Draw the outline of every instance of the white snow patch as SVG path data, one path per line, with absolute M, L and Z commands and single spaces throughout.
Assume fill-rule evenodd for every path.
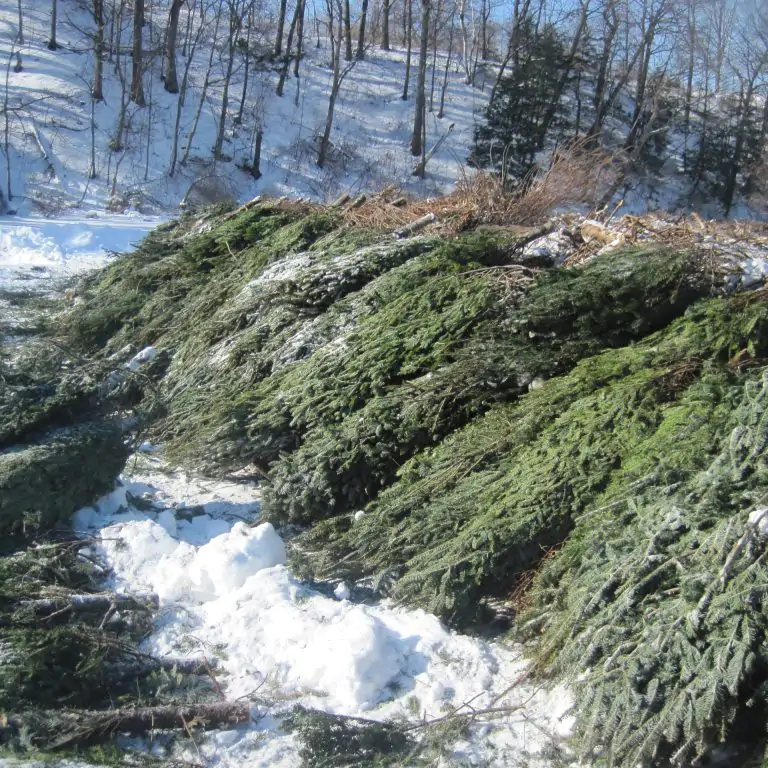
M 753 526 L 756 526 L 760 536 L 768 537 L 768 509 L 764 508 L 760 508 L 750 512 L 748 523 Z
M 155 359 L 157 355 L 157 351 L 153 346 L 148 346 L 138 352 L 125 366 L 132 371 L 137 371 L 139 368 Z
M 468 765 L 510 766 L 526 759 L 531 766 L 548 766 L 548 760 L 537 754 L 548 741 L 543 732 L 565 736 L 573 723 L 567 714 L 572 700 L 563 687 L 534 689 L 526 683 L 514 684 L 528 669 L 519 646 L 487 642 L 450 631 L 438 619 L 422 611 L 352 603 L 349 585 L 340 582 L 330 595 L 314 589 L 294 578 L 286 566 L 286 550 L 280 537 L 270 523 L 257 524 L 258 489 L 251 484 L 203 482 L 179 472 L 165 474 L 157 456 L 142 455 L 128 463 L 133 472 L 122 477 L 118 489 L 76 516 L 76 525 L 97 539 L 90 549 L 110 566 L 114 588 L 140 594 L 157 593 L 163 607 L 144 650 L 164 657 L 185 657 L 193 647 L 217 656 L 218 677 L 228 699 L 259 692 L 260 697 L 283 703 L 245 729 L 214 732 L 199 745 L 202 756 L 228 768 L 264 766 L 293 767 L 299 762 L 295 738 L 279 730 L 278 712 L 296 702 L 330 712 L 376 719 L 438 717 L 466 703 L 474 708 L 510 706 L 509 715 L 473 727 L 471 740 L 455 745 L 454 758 Z
M 350 590 L 348 586 L 345 582 L 341 582 L 334 588 L 334 593 L 335 597 L 339 600 L 349 600 L 351 594 Z
M 768 276 L 768 258 L 764 256 L 759 256 L 755 255 L 747 258 L 741 265 L 742 271 L 742 285 L 746 287 L 750 287 L 764 282 Z

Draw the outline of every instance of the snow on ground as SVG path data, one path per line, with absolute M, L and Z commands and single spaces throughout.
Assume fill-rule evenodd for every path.
M 47 291 L 53 288 L 55 279 L 70 277 L 102 266 L 115 254 L 129 250 L 161 221 L 156 217 L 93 214 L 89 217 L 40 218 L 36 217 L 0 217 L 0 286 L 6 290 L 31 289 Z
M 161 607 L 154 634 L 146 642 L 146 650 L 171 658 L 203 655 L 216 660 L 220 684 L 230 700 L 254 694 L 275 704 L 255 703 L 251 727 L 213 733 L 198 746 L 207 765 L 288 768 L 299 764 L 294 736 L 281 732 L 275 715 L 297 703 L 335 713 L 377 719 L 404 717 L 413 721 L 439 717 L 465 704 L 476 709 L 509 706 L 510 712 L 473 729 L 471 740 L 455 745 L 453 765 L 475 765 L 550 765 L 545 758 L 535 756 L 555 737 L 566 734 L 571 725 L 568 693 L 562 687 L 534 689 L 529 683 L 514 684 L 528 668 L 519 646 L 488 642 L 448 631 L 436 618 L 424 612 L 365 602 L 363 595 L 343 584 L 310 586 L 297 580 L 286 565 L 286 549 L 271 523 L 258 523 L 259 489 L 248 483 L 205 481 L 167 470 L 156 452 L 146 452 L 129 462 L 116 490 L 75 517 L 76 530 L 94 537 L 89 549 L 112 569 L 112 585 L 118 590 L 159 595 Z

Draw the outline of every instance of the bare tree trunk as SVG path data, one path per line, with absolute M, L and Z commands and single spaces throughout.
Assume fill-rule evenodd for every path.
M 444 110 L 446 91 L 447 91 L 448 75 L 452 52 L 454 36 L 454 20 L 452 14 L 451 19 L 451 24 L 449 32 L 449 44 L 441 90 L 440 103 L 437 118 L 441 120 L 444 116 Z
M 284 59 L 276 89 L 276 94 L 279 98 L 283 96 L 284 86 L 290 67 L 293 39 L 297 28 L 299 15 L 303 12 L 303 5 L 302 0 L 297 0 L 296 6 L 287 38 Z
M 195 4 L 193 0 L 192 4 L 188 13 L 185 28 L 185 33 L 181 52 L 183 57 L 186 61 L 187 53 L 187 49 L 190 42 L 190 38 L 195 9 Z
M 633 147 L 643 128 L 641 117 L 646 106 L 646 89 L 655 40 L 660 25 L 669 9 L 666 0 L 659 0 L 659 4 L 650 7 L 646 16 L 645 9 L 642 24 L 643 37 L 639 45 L 640 53 L 636 60 L 639 64 L 636 80 L 635 101 L 631 127 L 624 145 L 626 149 Z
M 17 41 L 20 46 L 25 44 L 23 32 L 23 21 L 22 0 L 18 0 L 18 30 Z
M 168 176 L 173 178 L 177 161 L 178 153 L 178 146 L 180 134 L 180 125 L 182 112 L 186 99 L 188 89 L 189 75 L 191 66 L 197 46 L 205 26 L 205 6 L 202 5 L 200 21 L 197 32 L 193 40 L 189 44 L 189 53 L 185 60 L 185 65 L 179 95 L 176 106 L 176 112 L 169 170 Z
M 381 48 L 384 50 L 390 50 L 390 18 L 389 20 L 392 0 L 382 0 L 382 43 Z
M 635 49 L 633 56 L 625 65 L 623 74 L 617 78 L 612 88 L 609 89 L 608 95 L 603 97 L 599 107 L 596 111 L 592 125 L 587 133 L 587 137 L 596 138 L 599 134 L 605 118 L 613 107 L 619 95 L 628 83 L 631 74 L 644 49 L 644 45 L 637 45 Z
M 687 9 L 687 41 L 688 45 L 685 99 L 684 108 L 684 146 L 683 159 L 684 167 L 687 167 L 688 147 L 688 142 L 690 131 L 691 113 L 693 98 L 693 88 L 696 58 L 696 50 L 698 33 L 697 24 L 697 0 L 690 0 Z
M 230 5 L 230 21 L 228 45 L 228 54 L 227 67 L 224 82 L 221 107 L 216 138 L 213 150 L 215 160 L 221 160 L 229 96 L 229 91 L 234 62 L 237 41 L 242 24 L 242 18 L 239 13 L 239 9 L 234 1 Z
M 587 26 L 588 14 L 590 0 L 582 0 L 578 24 L 567 57 L 546 112 L 540 130 L 540 143 L 542 144 L 556 113 L 557 109 L 566 87 Z
M 251 175 L 257 180 L 262 176 L 260 169 L 260 162 L 262 145 L 263 131 L 261 124 L 259 124 L 256 130 L 253 157 L 250 170 Z
M 330 136 L 332 129 L 336 99 L 338 95 L 338 88 L 334 79 L 330 96 L 323 135 L 322 135 L 319 149 L 317 163 L 318 167 L 323 168 L 326 161 L 330 143 Z
M 604 7 L 603 14 L 604 29 L 603 40 L 603 47 L 598 68 L 593 103 L 596 113 L 600 113 L 605 96 L 609 63 L 613 56 L 614 41 L 619 28 L 619 19 L 617 7 L 617 0 L 612 0 Z
M 96 99 L 92 96 L 90 108 L 90 123 L 91 143 L 90 152 L 91 156 L 88 177 L 89 179 L 93 179 L 97 177 L 96 164 L 96 151 L 95 128 L 95 107 Z
M 178 93 L 179 89 L 177 77 L 176 64 L 176 43 L 178 31 L 179 16 L 183 0 L 172 0 L 169 12 L 169 18 L 166 32 L 164 86 L 165 90 L 170 93 Z
M 3 109 L 4 119 L 4 151 L 6 159 L 6 197 L 8 202 L 12 201 L 13 197 L 11 177 L 12 178 L 11 170 L 10 123 L 9 97 L 10 91 L 10 77 L 11 61 L 13 57 L 16 45 L 19 40 L 18 34 L 11 47 L 6 69 Z
M 152 94 L 154 79 L 149 77 L 149 96 L 147 118 L 147 140 L 145 162 L 144 181 L 148 180 L 149 174 L 150 154 L 152 142 Z M 152 18 L 152 12 L 153 6 L 150 4 L 150 14 L 148 26 L 149 28 L 149 40 L 150 50 L 154 49 Z
M 442 11 L 442 0 L 438 0 L 433 26 L 432 48 L 433 52 L 431 71 L 430 96 L 429 99 L 429 111 L 431 114 L 434 110 L 434 99 L 437 65 L 438 39 L 438 27 Z
M 58 46 L 56 37 L 57 27 L 57 0 L 52 0 L 51 9 L 51 21 L 50 36 L 46 46 L 50 50 L 57 50 Z
M 351 61 L 353 56 L 351 26 L 350 4 L 350 0 L 344 0 L 344 27 L 345 49 L 345 61 Z
M 404 0 L 407 7 L 407 48 L 406 69 L 402 96 L 402 100 L 407 100 L 409 87 L 411 66 L 412 50 L 413 25 L 412 4 L 413 0 Z
M 103 0 L 93 0 L 93 12 L 96 29 L 94 43 L 94 65 L 93 80 L 91 92 L 93 101 L 103 101 L 103 60 L 104 38 L 104 25 Z
M 296 55 L 294 61 L 294 75 L 298 80 L 300 71 L 300 62 L 303 55 L 304 28 L 306 9 L 306 4 L 305 0 L 299 0 L 302 6 L 299 16 L 299 21 L 297 35 L 297 40 Z
M 126 121 L 128 103 L 130 99 L 129 91 L 126 74 L 122 65 L 119 55 L 116 59 L 116 70 L 121 86 L 121 96 L 120 107 L 118 117 L 118 123 L 115 136 L 110 143 L 110 149 L 114 152 L 123 150 L 123 137 Z M 116 187 L 116 178 L 113 187 Z
M 243 85 L 238 113 L 234 120 L 234 124 L 241 124 L 246 100 L 249 80 L 250 56 L 250 50 L 251 32 L 253 24 L 253 14 L 251 9 L 248 14 L 247 21 L 246 47 L 244 61 L 244 74 Z
M 429 26 L 431 7 L 430 0 L 421 0 L 421 30 L 418 79 L 415 103 L 415 108 L 413 130 L 411 140 L 411 152 L 414 157 L 422 154 L 422 136 L 425 126 L 426 101 L 425 96 L 426 77 L 429 37 Z
M 472 56 L 471 49 L 468 39 L 468 33 L 466 21 L 466 4 L 467 0 L 460 0 L 459 16 L 461 32 L 462 46 L 462 59 L 465 75 L 465 82 L 470 85 L 473 81 L 473 73 L 471 67 Z
M 329 28 L 331 40 L 333 76 L 332 85 L 328 106 L 324 131 L 320 141 L 317 164 L 321 169 L 325 164 L 330 146 L 330 136 L 332 128 L 335 106 L 340 89 L 344 79 L 357 63 L 358 59 L 352 59 L 342 70 L 341 61 L 341 48 L 344 40 L 342 0 L 335 0 L 336 7 L 334 12 L 334 0 L 327 0 L 326 4 L 329 14 Z M 334 14 L 338 19 L 338 24 L 334 35 Z
M 133 55 L 131 89 L 131 100 L 141 107 L 145 106 L 145 100 L 142 81 L 143 69 L 143 51 L 142 38 L 144 19 L 144 0 L 134 0 L 133 27 Z
M 711 13 L 709 21 L 715 37 L 715 60 L 714 65 L 715 87 L 715 93 L 720 93 L 722 84 L 723 69 L 726 61 L 731 43 L 733 27 L 737 4 L 732 0 L 714 0 L 710 3 Z
M 359 34 L 358 38 L 356 55 L 358 59 L 363 59 L 365 52 L 365 39 L 366 25 L 369 2 L 369 0 L 362 0 Z
M 515 0 L 514 4 L 512 29 L 509 36 L 506 53 L 498 70 L 490 96 L 489 102 L 493 103 L 499 86 L 504 76 L 507 67 L 512 63 L 514 69 L 517 69 L 519 65 L 519 55 L 521 46 L 520 42 L 523 24 L 528 20 L 531 0 Z
M 276 37 L 274 49 L 274 56 L 279 57 L 282 52 L 282 43 L 284 31 L 285 19 L 287 11 L 287 0 L 280 0 Z
M 488 42 L 488 22 L 490 17 L 491 9 L 490 0 L 482 0 L 481 11 L 481 36 L 480 57 L 482 61 L 487 61 L 489 53 Z
M 110 3 L 110 33 L 107 54 L 108 52 L 108 60 L 111 64 L 113 61 L 113 53 L 115 49 L 115 29 L 116 3 L 114 1 Z

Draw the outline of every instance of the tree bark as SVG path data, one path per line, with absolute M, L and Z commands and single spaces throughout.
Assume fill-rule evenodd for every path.
M 233 122 L 238 125 L 242 123 L 243 116 L 247 94 L 249 81 L 250 57 L 250 49 L 251 33 L 253 25 L 253 15 L 251 10 L 248 14 L 245 52 L 244 63 L 244 72 L 243 85 L 240 102 L 237 115 Z
M 424 125 L 426 108 L 425 91 L 429 36 L 429 24 L 431 8 L 430 0 L 421 0 L 421 30 L 418 79 L 415 106 L 413 130 L 411 141 L 411 152 L 414 157 L 422 154 Z
M 353 57 L 351 25 L 350 0 L 344 0 L 344 28 L 345 50 L 345 61 L 351 61 Z
M 173 177 L 177 162 L 180 133 L 181 116 L 186 100 L 189 78 L 189 73 L 198 43 L 205 27 L 205 6 L 201 8 L 200 22 L 194 39 L 184 44 L 188 47 L 188 54 L 184 53 L 185 59 L 185 64 L 179 96 L 176 106 L 176 113 L 171 154 L 168 176 Z
M 142 36 L 144 20 L 144 0 L 134 0 L 133 27 L 133 55 L 131 89 L 131 100 L 141 107 L 145 106 L 145 99 L 142 80 L 143 70 L 143 55 Z
M 604 24 L 603 47 L 597 73 L 593 103 L 596 114 L 601 111 L 605 96 L 608 70 L 613 54 L 614 41 L 619 28 L 619 18 L 615 0 L 611 1 L 603 10 L 603 20 Z
M 235 13 L 233 8 L 230 12 L 230 25 L 228 47 L 228 58 L 223 90 L 221 107 L 216 138 L 213 151 L 214 158 L 218 161 L 222 159 L 223 144 L 229 97 L 229 91 L 234 63 L 236 44 L 242 21 Z
M 359 34 L 358 38 L 356 55 L 358 59 L 363 59 L 365 52 L 365 39 L 366 25 L 369 2 L 369 0 L 362 0 Z
M 285 19 L 287 11 L 287 0 L 280 0 L 278 16 L 277 30 L 274 51 L 274 56 L 279 57 L 282 52 L 282 43 L 284 31 Z
M 466 0 L 460 0 L 459 15 L 462 43 L 462 62 L 465 74 L 465 84 L 472 84 L 474 79 L 474 73 L 471 66 L 472 56 L 471 47 L 468 41 L 468 34 L 466 20 Z
M 297 28 L 299 16 L 303 10 L 303 4 L 302 0 L 297 0 L 296 6 L 287 38 L 283 64 L 282 63 L 281 71 L 276 89 L 276 95 L 282 98 L 284 91 L 284 86 L 290 67 L 293 39 Z
M 56 37 L 57 29 L 57 0 L 52 0 L 51 9 L 51 21 L 50 36 L 46 46 L 50 50 L 57 50 L 58 46 Z
M 407 7 L 407 19 L 406 23 L 407 27 L 406 35 L 407 39 L 407 48 L 406 69 L 402 96 L 402 100 L 407 100 L 409 88 L 412 52 L 413 23 L 412 10 L 412 4 L 413 0 L 404 0 Z
M 554 92 L 542 122 L 540 143 L 543 147 L 544 139 L 554 117 L 568 81 L 586 29 L 590 0 L 582 0 L 578 25 L 573 38 L 564 67 L 563 67 Z
M 170 93 L 178 93 L 179 89 L 177 77 L 176 64 L 176 44 L 180 10 L 184 0 L 172 0 L 170 9 L 166 35 L 164 84 L 165 90 Z
M 252 160 L 250 172 L 254 179 L 258 180 L 261 176 L 260 165 L 263 135 L 263 130 L 261 126 L 259 126 L 256 131 L 254 147 L 253 160 Z
M 103 101 L 103 60 L 104 36 L 103 0 L 93 0 L 93 11 L 96 28 L 94 43 L 94 69 L 92 87 L 92 99 L 95 101 Z
M 390 50 L 390 35 L 389 24 L 390 20 L 389 18 L 391 7 L 391 0 L 382 0 L 382 43 L 381 48 L 384 50 Z
M 18 0 L 18 34 L 17 41 L 19 45 L 24 45 L 25 41 L 23 31 L 23 17 L 22 4 L 21 0 Z
M 294 59 L 294 76 L 299 79 L 300 63 L 303 53 L 304 28 L 306 11 L 306 4 L 305 0 L 299 0 L 302 6 L 299 16 L 299 21 L 297 35 L 296 55 Z
M 218 12 L 215 15 L 215 20 L 213 34 L 213 39 L 211 43 L 207 68 L 200 97 L 193 122 L 183 156 L 180 162 L 183 166 L 187 163 L 196 131 L 207 94 L 210 83 L 213 59 L 216 48 L 216 40 L 222 13 Z
M 449 68 L 452 54 L 454 35 L 454 20 L 452 14 L 451 19 L 451 24 L 449 32 L 449 44 L 441 89 L 439 111 L 438 109 L 437 118 L 441 120 L 444 116 L 445 97 L 447 89 Z

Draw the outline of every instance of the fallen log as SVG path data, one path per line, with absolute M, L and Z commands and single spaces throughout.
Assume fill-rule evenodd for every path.
M 181 706 L 172 705 L 118 709 L 106 711 L 39 711 L 31 710 L 9 716 L 0 724 L 0 744 L 15 743 L 18 734 L 29 733 L 36 747 L 51 751 L 90 745 L 110 740 L 116 734 L 142 735 L 159 730 L 183 730 L 188 732 L 195 728 L 216 728 L 241 724 L 250 721 L 250 707 L 246 701 Z
M 393 233 L 396 238 L 406 238 L 415 233 L 423 229 L 430 224 L 436 221 L 438 216 L 431 212 L 424 216 L 398 229 Z
M 149 608 L 156 609 L 159 605 L 157 596 L 151 595 L 141 598 L 126 594 L 74 594 L 63 597 L 23 599 L 17 604 L 19 608 L 32 613 L 36 616 L 44 617 L 58 611 L 70 611 L 76 613 L 99 612 L 105 612 L 109 610 L 145 610 Z
M 329 208 L 340 208 L 344 206 L 351 199 L 349 194 L 343 193 L 335 200 L 330 204 Z

